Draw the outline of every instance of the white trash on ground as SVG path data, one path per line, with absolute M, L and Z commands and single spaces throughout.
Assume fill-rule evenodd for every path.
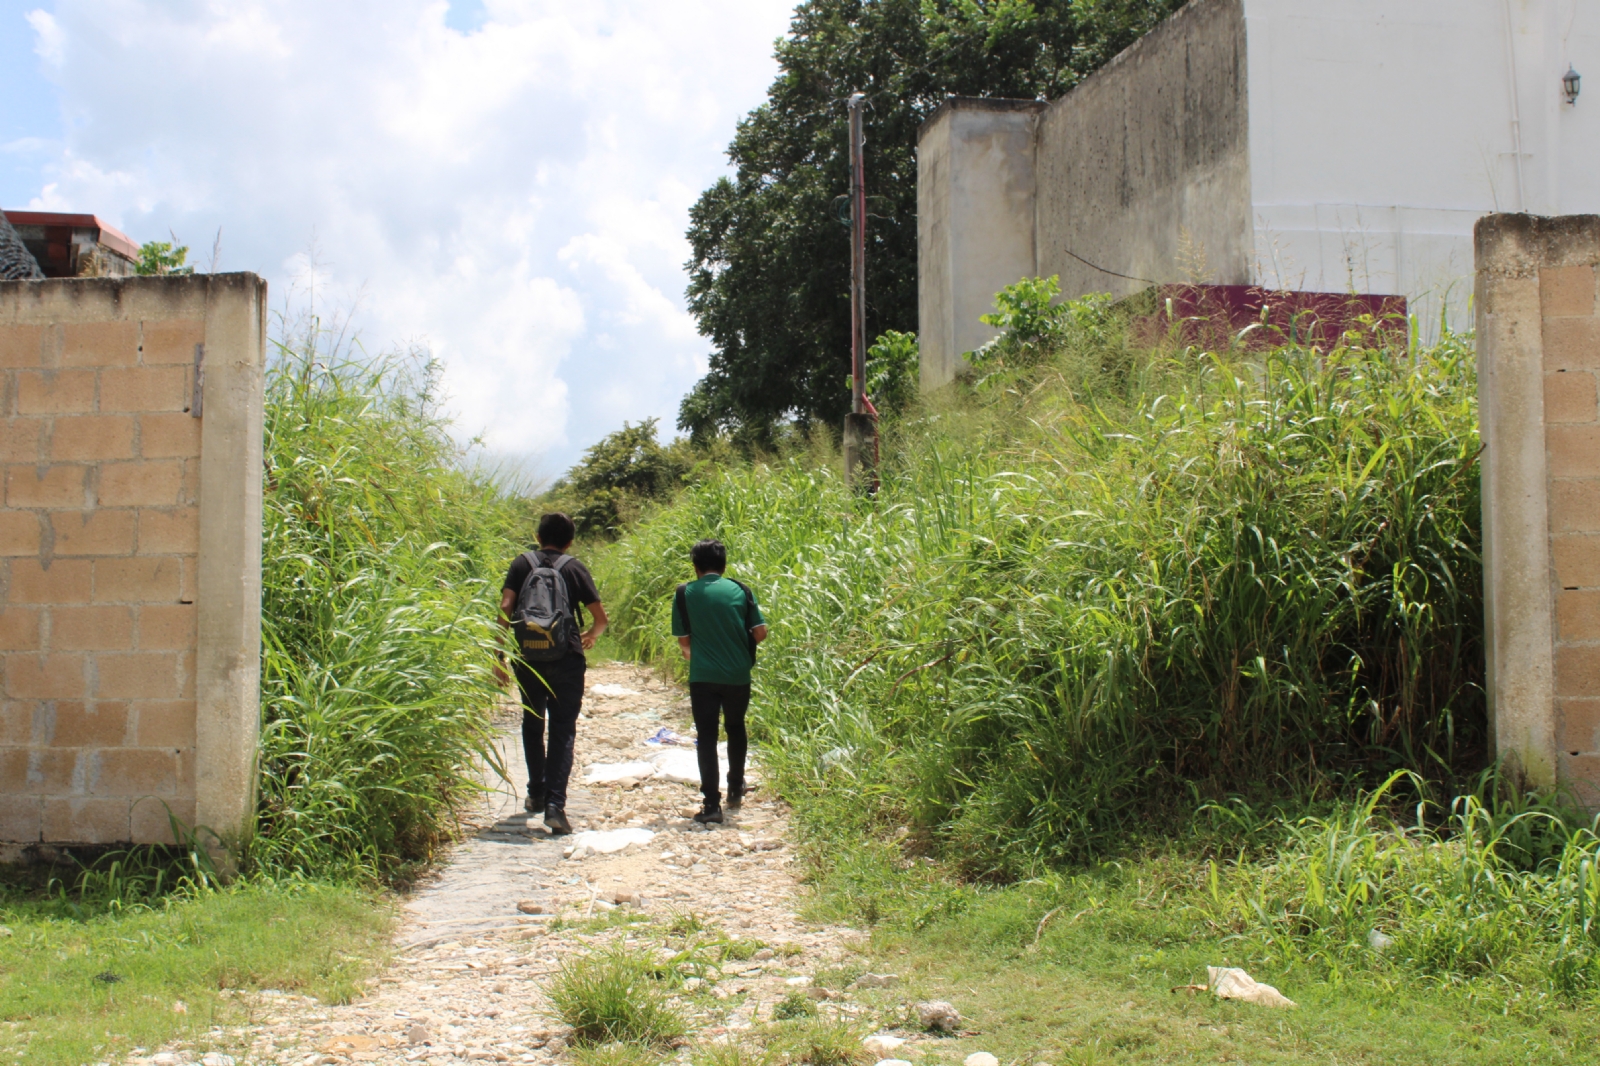
M 1208 966 L 1208 987 L 1218 998 L 1238 1000 L 1268 1007 L 1293 1008 L 1298 1005 L 1283 995 L 1273 986 L 1256 982 L 1247 972 L 1240 968 Z
M 644 761 L 622 763 L 593 763 L 586 769 L 583 784 L 601 784 L 630 779 L 641 780 L 655 776 L 656 768 L 652 763 Z
M 645 739 L 644 744 L 654 746 L 673 746 L 694 747 L 696 742 L 694 738 L 682 735 L 669 727 L 661 727 L 656 733 Z
M 610 830 L 588 830 L 575 834 L 572 839 L 574 849 L 587 848 L 589 852 L 600 854 L 608 854 L 620 851 L 632 845 L 648 843 L 656 835 L 652 831 L 641 828 L 622 828 Z
M 640 692 L 621 685 L 601 683 L 590 686 L 589 691 L 597 695 L 617 697 L 635 696 L 644 695 Z

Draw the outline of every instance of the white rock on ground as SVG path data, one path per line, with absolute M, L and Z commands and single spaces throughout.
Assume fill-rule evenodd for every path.
M 968 1055 L 964 1060 L 964 1066 L 999 1066 L 999 1059 L 991 1053 L 979 1051 Z
M 862 1044 L 867 1052 L 881 1058 L 885 1057 L 905 1044 L 907 1040 L 890 1034 L 875 1034 L 865 1038 Z
M 928 1001 L 917 1004 L 916 1008 L 919 1020 L 924 1028 L 950 1032 L 959 1030 L 961 1023 L 960 1013 L 951 1003 L 944 1001 Z

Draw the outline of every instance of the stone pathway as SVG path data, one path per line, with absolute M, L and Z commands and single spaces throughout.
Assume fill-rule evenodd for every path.
M 554 838 L 523 812 L 519 711 L 506 707 L 498 746 L 516 786 L 500 781 L 469 821 L 471 832 L 436 873 L 404 900 L 393 960 L 367 996 L 341 1007 L 273 991 L 240 993 L 254 1024 L 210 1033 L 210 1040 L 128 1060 L 134 1065 L 198 1061 L 327 1066 L 337 1063 L 445 1063 L 487 1061 L 545 1064 L 570 1061 L 563 1026 L 548 1011 L 546 989 L 565 959 L 620 941 L 636 946 L 680 915 L 693 915 L 733 937 L 768 945 L 746 962 L 724 963 L 719 979 L 685 992 L 681 1005 L 701 1035 L 752 1026 L 770 1017 L 772 1007 L 823 969 L 847 969 L 856 931 L 807 925 L 797 917 L 791 852 L 784 840 L 787 812 L 755 786 L 743 809 L 722 826 L 706 828 L 691 822 L 699 801 L 697 787 L 655 777 L 583 786 L 584 767 L 644 760 L 662 750 L 643 742 L 664 725 L 690 735 L 687 701 L 679 691 L 634 664 L 591 667 L 568 811 L 578 837 Z M 583 831 L 631 828 L 653 832 L 651 840 L 609 855 L 574 848 Z M 650 922 L 597 921 L 619 906 Z M 867 1009 L 842 1002 L 834 1008 L 849 1014 Z

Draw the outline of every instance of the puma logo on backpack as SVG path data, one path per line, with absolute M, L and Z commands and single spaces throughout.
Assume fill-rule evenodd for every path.
M 548 662 L 558 660 L 568 654 L 577 627 L 570 600 L 568 584 L 560 572 L 573 558 L 563 554 L 547 566 L 537 552 L 529 551 L 524 556 L 532 567 L 519 592 L 512 617 L 515 635 L 524 659 L 530 662 Z

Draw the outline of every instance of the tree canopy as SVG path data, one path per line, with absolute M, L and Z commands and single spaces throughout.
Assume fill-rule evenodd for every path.
M 839 386 L 849 367 L 849 250 L 839 204 L 849 188 L 846 101 L 853 92 L 866 93 L 867 279 L 867 335 L 916 329 L 916 143 L 919 124 L 949 95 L 1054 99 L 1180 6 L 1183 0 L 803 0 L 776 52 L 781 70 L 764 103 L 742 119 L 728 151 L 736 172 L 705 191 L 691 211 L 688 306 L 714 347 L 709 372 L 682 402 L 678 426 L 700 439 L 723 430 L 761 441 L 779 419 L 837 421 L 848 408 L 849 394 Z

